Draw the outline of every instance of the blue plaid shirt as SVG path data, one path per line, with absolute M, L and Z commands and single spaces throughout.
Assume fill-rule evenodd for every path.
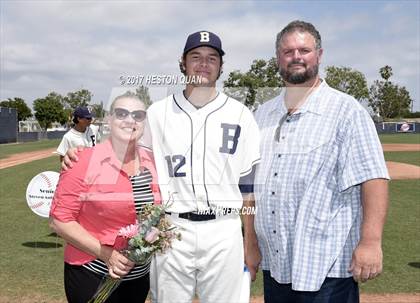
M 360 195 L 361 183 L 371 179 L 382 178 L 389 179 L 380 142 L 372 120 L 366 110 L 352 97 L 331 88 L 323 81 L 320 86 L 313 91 L 302 107 L 284 121 L 277 136 L 280 141 L 275 140 L 277 128 L 280 120 L 287 112 L 284 103 L 284 91 L 277 97 L 261 105 L 256 112 L 255 116 L 261 132 L 261 149 L 262 161 L 257 169 L 254 186 L 257 210 L 255 221 L 255 226 L 262 255 L 262 270 L 270 270 L 272 278 L 281 283 L 292 283 L 293 290 L 306 291 L 318 291 L 326 277 L 351 277 L 348 271 L 353 251 L 359 242 L 362 211 Z

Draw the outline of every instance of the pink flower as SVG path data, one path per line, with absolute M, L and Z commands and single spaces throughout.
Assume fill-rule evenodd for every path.
M 175 234 L 174 232 L 170 231 L 166 231 L 165 233 L 165 237 L 169 240 L 170 240 L 174 239 L 176 235 Z
M 127 239 L 130 239 L 137 235 L 139 231 L 139 227 L 137 219 L 135 224 L 133 224 L 129 225 L 120 229 L 118 235 L 123 237 Z
M 155 241 L 159 239 L 159 235 L 160 231 L 155 227 L 151 227 L 150 231 L 146 234 L 145 239 L 146 241 L 150 243 L 154 243 Z

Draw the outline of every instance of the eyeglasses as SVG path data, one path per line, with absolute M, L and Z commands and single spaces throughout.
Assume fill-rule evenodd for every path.
M 131 112 L 125 109 L 121 108 L 117 108 L 113 109 L 113 114 L 115 114 L 115 117 L 120 120 L 125 120 L 128 116 L 129 115 L 137 122 L 142 122 L 146 117 L 146 111 L 142 110 L 133 111 Z

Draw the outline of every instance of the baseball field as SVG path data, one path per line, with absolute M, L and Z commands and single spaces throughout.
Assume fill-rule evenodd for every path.
M 0 224 L 1 230 L 0 269 L 0 302 L 65 302 L 63 287 L 63 250 L 64 242 L 49 230 L 47 219 L 41 218 L 34 214 L 27 206 L 25 198 L 26 188 L 31 178 L 42 171 L 59 171 L 59 157 L 50 153 L 58 144 L 57 140 L 20 144 L 0 145 L 0 191 L 1 215 Z M 420 134 L 382 135 L 381 140 L 384 145 L 385 155 L 393 179 L 390 183 L 390 205 L 387 223 L 385 227 L 383 247 L 384 251 L 384 272 L 380 277 L 361 286 L 362 302 L 420 302 L 420 241 L 419 237 L 420 215 Z M 253 302 L 262 302 L 262 280 L 260 275 L 252 287 Z

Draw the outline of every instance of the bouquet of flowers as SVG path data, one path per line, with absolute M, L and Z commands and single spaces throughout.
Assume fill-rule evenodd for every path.
M 181 240 L 180 232 L 176 232 L 169 221 L 165 216 L 165 211 L 166 207 L 163 205 L 151 204 L 145 206 L 139 215 L 135 224 L 129 225 L 120 229 L 118 235 L 127 240 L 127 247 L 121 251 L 126 257 L 138 265 L 147 263 L 155 253 L 165 253 L 167 249 L 171 247 L 171 243 L 173 239 Z M 100 286 L 96 293 L 88 303 L 103 303 L 118 286 L 121 282 L 121 279 L 115 279 L 107 276 L 104 282 Z

